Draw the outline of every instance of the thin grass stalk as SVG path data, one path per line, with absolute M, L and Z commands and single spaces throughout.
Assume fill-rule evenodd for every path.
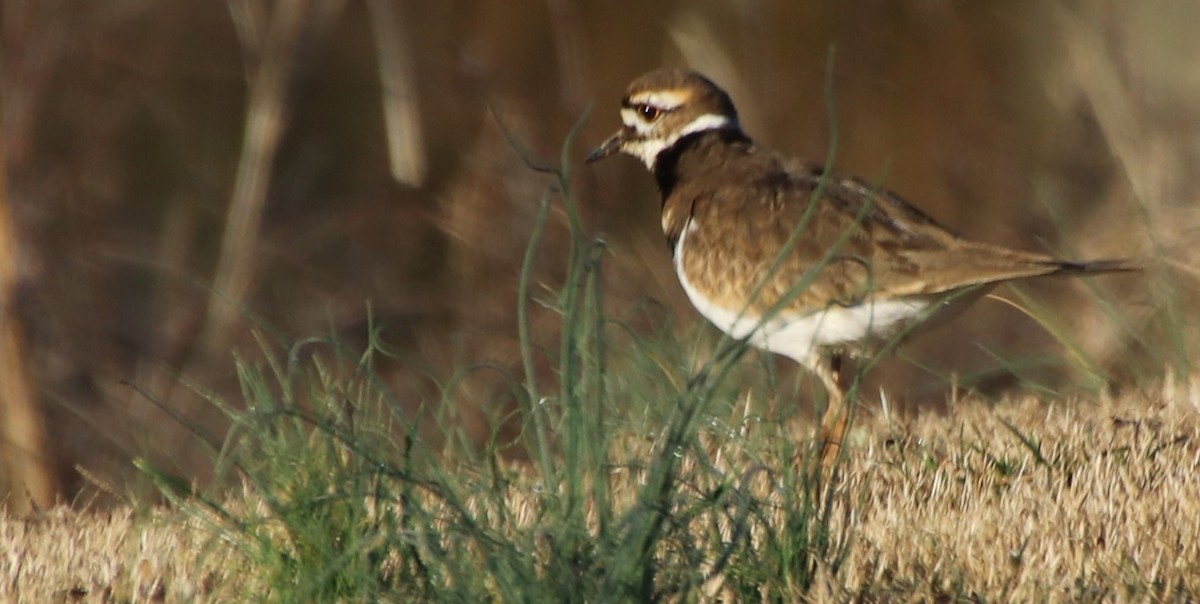
M 539 411 L 544 401 L 538 391 L 532 340 L 530 333 L 528 315 L 529 286 L 538 244 L 545 227 L 551 196 L 555 191 L 552 187 L 545 192 L 523 260 L 519 283 L 518 326 L 520 345 L 530 402 L 530 409 L 540 452 L 538 456 L 544 484 L 548 490 L 556 488 L 558 478 L 550 454 L 547 426 L 549 419 Z M 577 245 L 576 238 L 581 236 L 581 228 L 570 193 L 568 169 L 569 163 L 569 150 L 586 117 L 586 112 L 571 130 L 563 146 L 560 169 L 537 164 L 519 139 L 508 130 L 494 106 L 488 106 L 507 142 L 530 170 L 555 177 L 557 192 L 563 196 L 570 224 L 571 252 L 567 279 L 563 291 L 569 293 L 575 280 Z M 563 382 L 564 404 L 571 399 L 568 387 L 572 373 L 568 373 L 570 342 L 568 338 L 570 333 L 568 316 L 571 306 L 568 301 L 559 301 L 563 312 L 563 340 L 560 346 L 560 378 Z
M 1032 392 L 1049 397 L 1057 397 L 1059 392 L 1045 384 L 1026 379 L 1029 370 L 1051 366 L 1061 366 L 1061 357 L 1057 356 L 1047 357 L 1038 357 L 1026 356 L 1016 360 L 1008 358 L 991 348 L 982 344 L 977 344 L 976 347 L 983 352 L 998 365 L 1002 370 L 996 373 L 1012 375 L 1022 379 L 1024 386 Z
M 1047 306 L 1036 301 L 1022 288 L 1015 283 L 1010 285 L 1010 289 L 1018 299 L 1018 304 L 999 297 L 993 298 L 1010 305 L 1033 320 L 1065 349 L 1077 368 L 1083 371 L 1094 385 L 1101 387 L 1105 383 L 1104 372 L 1100 365 L 1080 344 L 1078 340 L 1058 321 L 1053 321 L 1053 315 Z
M 569 241 L 567 274 L 561 294 L 562 329 L 560 351 L 561 403 L 566 412 L 565 470 L 567 478 L 577 480 L 579 476 L 579 442 L 584 430 L 578 390 L 581 380 L 578 372 L 581 348 L 579 340 L 581 334 L 586 328 L 581 329 L 581 310 L 579 300 L 586 272 L 586 241 L 578 211 L 570 187 L 570 148 L 586 116 L 586 111 L 567 136 L 560 159 L 561 166 L 556 175 L 557 186 L 568 219 Z M 578 484 L 572 484 L 568 491 L 568 508 L 574 510 Z
M 836 120 L 831 108 L 831 144 L 826 160 L 826 168 L 820 176 L 804 213 L 768 268 L 755 284 L 735 320 L 740 320 L 757 301 L 765 287 L 794 249 L 815 214 L 819 202 L 827 189 L 828 175 L 832 172 L 834 160 L 837 150 L 837 131 Z M 849 234 L 844 234 L 837 244 L 828 251 L 825 257 L 806 272 L 797 283 L 788 289 L 783 296 L 764 313 L 753 330 L 745 337 L 736 339 L 726 334 L 722 336 L 721 343 L 713 358 L 718 359 L 746 347 L 750 338 L 777 314 L 807 289 L 820 273 Z M 743 352 L 737 352 L 736 356 L 740 357 Z
M 829 176 L 835 171 L 837 153 L 840 147 L 840 131 L 833 90 L 833 69 L 837 46 L 831 44 L 827 56 L 826 67 L 825 102 L 830 130 L 829 141 L 829 148 L 826 155 L 824 167 L 804 213 L 771 265 L 754 287 L 742 312 L 755 303 L 771 278 L 776 275 L 783 262 L 789 257 L 809 224 L 828 186 Z M 766 313 L 760 323 L 764 324 L 776 313 L 808 287 L 849 234 L 844 234 L 826 256 L 805 274 L 797 285 L 792 288 L 775 306 Z
M 723 381 L 746 349 L 743 342 L 739 352 L 709 360 L 698 374 L 691 379 L 677 406 L 677 411 L 668 426 L 667 436 L 658 453 L 645 486 L 639 491 L 637 510 L 632 513 L 630 535 L 626 543 L 634 551 L 623 553 L 621 563 L 611 577 L 615 580 L 624 583 L 622 591 L 630 590 L 642 598 L 657 598 L 655 587 L 656 569 L 655 552 L 672 509 L 671 498 L 678 477 L 679 459 L 686 440 L 694 438 L 697 430 L 697 420 L 713 394 L 715 385 Z M 711 381 L 704 378 L 715 368 L 717 377 Z M 626 582 L 636 576 L 636 584 Z
M 593 370 L 591 377 L 591 409 L 593 420 L 591 428 L 583 431 L 588 434 L 588 450 L 593 497 L 598 519 L 598 534 L 606 535 L 612 518 L 610 486 L 606 472 L 608 464 L 607 377 L 607 338 L 605 332 L 607 320 L 605 314 L 601 263 L 606 247 L 599 240 L 593 244 L 589 261 L 588 299 L 592 320 L 590 326 L 592 348 L 592 359 L 589 365 Z
M 1184 302 L 1181 290 L 1171 285 L 1171 280 L 1165 266 L 1156 271 L 1156 278 L 1152 280 L 1153 299 L 1166 316 L 1163 320 L 1165 324 L 1165 334 L 1173 351 L 1173 368 L 1176 376 L 1187 376 L 1194 366 L 1189 344 L 1186 337 L 1188 331 L 1182 327 L 1189 324 L 1187 313 L 1183 310 Z M 1161 237 L 1156 234 L 1160 232 L 1155 226 L 1152 211 L 1145 200 L 1139 197 L 1135 205 L 1146 229 L 1154 258 L 1161 260 L 1171 258 Z
M 536 371 L 534 351 L 529 319 L 529 287 L 533 272 L 533 266 L 544 230 L 550 206 L 550 192 L 546 191 L 542 197 L 525 252 L 518 281 L 518 334 L 525 377 L 525 388 L 528 394 L 529 414 L 534 426 L 538 449 L 538 458 L 542 475 L 548 479 L 555 474 L 553 462 L 551 458 L 546 423 L 548 419 L 544 414 Z
M 562 328 L 560 356 L 561 403 L 565 413 L 564 458 L 564 476 L 566 480 L 566 515 L 576 531 L 586 531 L 586 513 L 582 505 L 585 498 L 585 469 L 583 465 L 583 450 L 588 437 L 582 398 L 579 391 L 585 380 L 581 369 L 582 355 L 588 332 L 585 288 L 590 268 L 587 261 L 588 244 L 576 202 L 571 191 L 571 152 L 575 141 L 590 112 L 586 109 L 568 133 L 561 148 L 560 167 L 555 173 L 557 187 L 568 219 L 569 235 L 569 248 L 567 274 L 561 296 Z
M 738 316 L 748 311 L 798 243 L 815 213 L 820 201 L 828 187 L 829 175 L 833 173 L 839 146 L 840 132 L 832 81 L 834 60 L 836 55 L 836 47 L 831 45 L 827 57 L 826 70 L 825 103 L 829 117 L 830 135 L 829 148 L 825 162 L 826 169 L 821 174 L 804 213 L 768 269 L 751 290 L 750 296 Z M 728 355 L 740 358 L 754 332 L 764 326 L 806 290 L 854 232 L 870 208 L 869 203 L 861 210 L 854 223 L 835 243 L 817 263 L 811 268 L 775 303 L 765 312 L 753 331 L 738 341 L 726 335 L 713 358 L 714 362 Z M 697 375 L 707 375 L 708 365 Z M 727 368 L 720 375 L 729 373 Z
M 636 536 L 640 532 L 637 560 L 643 569 L 638 589 L 643 596 L 653 594 L 654 573 L 652 561 L 654 546 L 663 527 L 669 508 L 669 496 L 677 474 L 676 454 L 689 434 L 694 434 L 698 417 L 710 398 L 716 385 L 722 383 L 747 349 L 748 337 L 736 341 L 726 336 L 721 347 L 690 380 L 685 393 L 680 402 L 682 413 L 673 420 L 653 473 L 639 497 L 640 505 L 652 510 L 648 523 L 643 529 L 634 531 Z M 750 306 L 797 243 L 805 227 L 815 212 L 817 202 L 823 194 L 827 181 L 828 169 L 822 176 L 804 215 L 767 272 L 756 285 L 751 294 L 751 301 L 743 309 L 742 313 Z M 822 267 L 832 258 L 835 246 L 815 268 L 809 271 L 781 302 L 774 305 L 760 323 L 764 323 L 807 287 Z M 832 105 L 832 85 L 826 87 L 832 124 L 836 134 L 836 120 Z M 832 165 L 837 148 L 835 134 L 832 141 L 827 165 Z M 843 235 L 839 243 L 848 239 L 849 233 Z M 834 54 L 831 48 L 830 63 Z
M 1082 279 L 1081 283 L 1090 295 L 1092 303 L 1102 312 L 1106 320 L 1106 325 L 1117 327 L 1123 342 L 1134 342 L 1146 351 L 1152 351 L 1156 348 L 1147 339 L 1145 334 L 1136 330 L 1129 319 L 1128 315 L 1117 308 L 1110 296 L 1103 295 L 1099 286 L 1091 279 Z M 1038 188 L 1038 198 L 1048 213 L 1055 227 L 1058 232 L 1069 232 L 1070 221 L 1066 218 L 1057 205 L 1048 200 L 1043 188 Z M 1105 377 L 1096 364 L 1095 378 L 1103 380 Z M 1089 373 L 1093 373 L 1093 365 L 1085 368 Z M 1071 245 L 1071 255 L 1078 256 Z M 1059 334 L 1051 333 L 1057 338 Z M 1007 301 L 996 297 L 1003 302 Z M 1024 292 L 1019 292 L 1022 297 Z M 1155 237 L 1152 232 L 1150 236 Z

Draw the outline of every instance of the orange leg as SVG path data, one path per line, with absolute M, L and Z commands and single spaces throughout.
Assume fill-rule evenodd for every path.
M 828 364 L 817 361 L 814 371 L 822 381 L 828 393 L 828 405 L 822 418 L 820 432 L 822 465 L 828 475 L 839 456 L 849 420 L 849 409 L 846 404 L 845 394 L 841 387 L 842 354 L 835 351 L 831 356 Z

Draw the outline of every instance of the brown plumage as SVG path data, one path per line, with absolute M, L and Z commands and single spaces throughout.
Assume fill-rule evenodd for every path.
M 733 103 L 725 92 L 698 73 L 679 70 L 657 70 L 636 79 L 621 102 L 624 127 L 588 155 L 589 163 L 620 151 L 640 158 L 654 174 L 662 196 L 662 228 L 671 247 L 681 284 L 702 314 L 727 333 L 765 349 L 791 357 L 816 372 L 832 395 L 824 423 L 826 461 L 837 451 L 845 425 L 837 376 L 820 352 L 861 340 L 884 338 L 949 306 L 944 300 L 967 301 L 1003 281 L 1058 274 L 1084 274 L 1137 269 L 1136 263 L 1121 260 L 1079 263 L 962 239 L 899 197 L 859 180 L 826 174 L 818 167 L 798 163 L 757 147 L 741 130 Z

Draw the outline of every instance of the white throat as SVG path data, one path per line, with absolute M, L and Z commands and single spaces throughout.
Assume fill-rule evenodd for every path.
M 658 154 L 671 147 L 682 137 L 699 132 L 729 128 L 737 128 L 737 122 L 727 116 L 716 114 L 705 114 L 696 118 L 682 128 L 665 137 L 652 137 L 652 128 L 649 132 L 642 131 L 647 127 L 637 120 L 630 110 L 630 115 L 626 116 L 623 111 L 623 117 L 626 124 L 638 130 L 639 134 L 651 136 L 641 140 L 627 142 L 624 146 L 623 151 L 640 159 L 649 169 L 653 170 Z

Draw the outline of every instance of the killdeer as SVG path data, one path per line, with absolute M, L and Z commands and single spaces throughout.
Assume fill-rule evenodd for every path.
M 698 312 L 730 336 L 797 361 L 821 379 L 830 399 L 821 423 L 822 457 L 828 468 L 839 452 L 848 417 L 838 373 L 845 347 L 860 341 L 881 340 L 905 331 L 908 326 L 981 295 L 988 287 L 1007 281 L 1054 274 L 1087 274 L 1136 269 L 1133 262 L 1119 260 L 1076 262 L 961 239 L 898 196 L 857 179 L 825 174 L 822 168 L 789 160 L 756 145 L 740 128 L 737 112 L 728 94 L 702 74 L 668 68 L 648 73 L 631 82 L 621 103 L 622 128 L 586 156 L 588 164 L 619 152 L 639 158 L 654 175 L 662 198 L 661 223 L 681 285 Z

